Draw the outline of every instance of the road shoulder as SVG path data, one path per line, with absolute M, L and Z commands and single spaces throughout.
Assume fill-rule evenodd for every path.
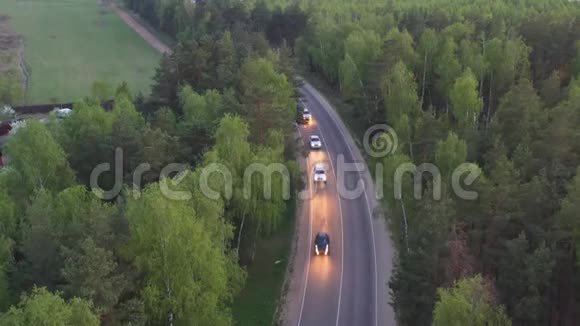
M 291 326 L 297 325 L 302 302 L 302 296 L 305 284 L 305 271 L 299 267 L 307 264 L 300 264 L 307 261 L 305 244 L 310 243 L 304 239 L 309 236 L 308 221 L 309 209 L 308 190 L 307 160 L 303 153 L 305 146 L 299 130 L 300 126 L 296 125 L 295 137 L 297 145 L 295 152 L 295 157 L 300 167 L 301 175 L 304 182 L 305 188 L 300 191 L 296 200 L 297 209 L 296 210 L 294 235 L 290 252 L 283 292 L 278 309 L 276 319 L 276 325 Z

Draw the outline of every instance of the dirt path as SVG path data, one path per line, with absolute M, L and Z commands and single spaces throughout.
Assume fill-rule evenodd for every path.
M 129 14 L 121 8 L 115 3 L 111 1 L 110 7 L 123 21 L 143 38 L 147 42 L 154 48 L 161 53 L 171 54 L 171 49 L 156 37 L 143 26 L 138 22 Z

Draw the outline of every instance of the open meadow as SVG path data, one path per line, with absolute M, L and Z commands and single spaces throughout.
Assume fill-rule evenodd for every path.
M 110 9 L 98 0 L 1 0 L 0 5 L 0 15 L 10 16 L 10 25 L 15 32 L 23 36 L 25 44 L 24 54 L 29 73 L 28 88 L 24 101 L 28 104 L 37 103 L 73 101 L 88 94 L 94 81 L 103 81 L 112 86 L 126 80 L 133 92 L 142 91 L 148 93 L 160 55 L 136 33 L 132 30 Z

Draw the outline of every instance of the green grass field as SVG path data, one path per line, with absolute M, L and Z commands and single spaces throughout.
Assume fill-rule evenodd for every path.
M 282 293 L 282 289 L 295 225 L 295 201 L 290 201 L 285 219 L 276 231 L 269 237 L 258 241 L 256 248 L 256 256 L 252 264 L 247 267 L 248 275 L 245 286 L 240 295 L 236 298 L 233 308 L 234 319 L 237 326 L 271 326 Z
M 91 84 L 96 80 L 103 81 L 113 86 L 123 81 L 127 81 L 134 92 L 141 91 L 148 93 L 151 83 L 151 79 L 161 56 L 112 12 L 100 5 L 100 0 L 0 0 L 0 15 L 11 16 L 11 28 L 24 37 L 25 43 L 25 56 L 30 76 L 25 102 L 29 104 L 37 103 L 73 101 L 90 93 Z

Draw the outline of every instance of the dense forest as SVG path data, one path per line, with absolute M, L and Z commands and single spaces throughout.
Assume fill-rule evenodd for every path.
M 256 240 L 275 231 L 289 206 L 284 197 L 280 174 L 273 174 L 271 197 L 263 197 L 265 176 L 258 173 L 251 177 L 250 194 L 244 192 L 244 170 L 251 163 L 286 163 L 291 177 L 292 194 L 299 185 L 297 166 L 294 162 L 294 140 L 291 127 L 295 117 L 296 99 L 292 67 L 288 50 L 271 50 L 263 36 L 250 30 L 244 33 L 210 33 L 180 43 L 172 54 L 162 59 L 150 93 L 133 97 L 126 83 L 116 88 L 96 81 L 87 97 L 74 105 L 74 111 L 64 119 L 52 115 L 44 122 L 30 120 L 9 139 L 2 151 L 10 161 L 0 172 L 0 312 L 0 325 L 233 325 L 232 302 L 244 286 L 246 275 L 244 266 L 252 260 Z M 230 172 L 232 190 L 224 186 L 226 180 L 217 173 L 203 178 L 203 168 L 218 166 Z M 113 110 L 104 110 L 99 103 L 115 98 Z M 163 169 L 172 163 L 184 164 L 183 168 L 166 173 Z M 112 169 L 95 177 L 94 170 L 106 163 Z M 179 200 L 168 195 L 168 191 L 187 194 Z M 218 192 L 210 199 L 204 186 Z
M 385 166 L 384 185 L 393 185 L 394 170 L 403 162 L 434 163 L 440 168 L 444 183 L 442 200 L 433 200 L 433 179 L 424 174 L 425 195 L 419 200 L 413 195 L 412 176 L 403 185 L 403 197 L 386 196 L 385 203 L 399 255 L 395 274 L 390 283 L 397 317 L 401 325 L 428 325 L 473 324 L 475 311 L 479 325 L 570 325 L 579 323 L 578 244 L 580 201 L 579 185 L 580 143 L 578 128 L 580 116 L 580 7 L 575 3 L 556 1 L 399 1 L 363 5 L 329 1 L 308 7 L 309 17 L 304 34 L 295 41 L 295 53 L 306 68 L 324 78 L 352 107 L 352 115 L 365 127 L 385 122 L 394 127 L 399 137 L 399 152 L 378 160 Z M 483 173 L 474 186 L 479 196 L 475 201 L 462 200 L 451 191 L 451 172 L 462 162 L 473 162 Z M 443 290 L 457 283 L 456 289 Z
M 393 185 L 394 170 L 402 163 L 436 163 L 445 181 L 441 200 L 432 199 L 433 178 L 423 175 L 424 197 L 414 198 L 412 175 L 403 185 L 402 197 L 385 196 L 384 204 L 399 256 L 390 287 L 400 325 L 572 325 L 579 324 L 580 196 L 580 7 L 577 2 L 553 0 L 489 1 L 480 0 L 242 1 L 125 0 L 125 4 L 154 26 L 178 40 L 173 53 L 162 58 L 151 93 L 132 99 L 124 84 L 115 91 L 96 83 L 89 97 L 75 106 L 75 112 L 62 122 L 32 123 L 17 133 L 5 149 L 12 161 L 0 174 L 0 292 L 1 324 L 28 325 L 49 317 L 64 325 L 122 324 L 139 325 L 179 322 L 206 325 L 232 325 L 229 303 L 243 285 L 245 274 L 238 261 L 251 257 L 252 240 L 275 229 L 287 204 L 276 196 L 268 202 L 257 195 L 250 201 L 240 200 L 240 174 L 246 163 L 291 161 L 293 148 L 289 126 L 295 112 L 294 67 L 324 80 L 350 108 L 348 122 L 366 127 L 385 122 L 395 128 L 400 142 L 398 152 L 382 158 L 369 158 L 369 163 L 383 163 L 385 186 Z M 117 147 L 124 149 L 123 190 L 114 200 L 101 201 L 86 189 L 94 166 L 111 161 Z M 235 171 L 233 196 L 222 195 L 215 201 L 202 196 L 196 179 L 204 165 L 220 163 Z M 170 201 L 161 194 L 160 170 L 169 162 L 187 162 L 191 170 L 177 187 L 192 192 L 192 201 Z M 478 192 L 477 200 L 464 200 L 453 194 L 450 177 L 454 168 L 465 161 L 483 173 L 471 187 Z M 136 196 L 132 189 L 133 172 L 142 161 L 151 163 L 151 171 L 143 176 L 148 185 Z M 106 112 L 97 103 L 115 95 L 115 109 Z M 103 189 L 111 189 L 115 176 L 103 176 Z M 174 270 L 160 268 L 169 260 Z
M 179 1 L 127 1 L 128 6 L 140 12 L 155 26 L 179 39 L 194 37 L 209 30 L 227 30 L 240 35 L 249 28 L 264 35 L 272 47 L 289 48 L 303 70 L 323 78 L 351 108 L 348 118 L 351 123 L 367 127 L 385 122 L 395 128 L 401 145 L 398 152 L 378 160 L 385 166 L 384 184 L 391 185 L 395 168 L 405 162 L 434 163 L 440 168 L 444 183 L 442 200 L 433 200 L 429 190 L 420 200 L 413 196 L 412 179 L 405 183 L 402 198 L 387 197 L 384 202 L 399 255 L 395 273 L 390 285 L 399 323 L 403 325 L 449 325 L 451 320 L 472 323 L 474 315 L 480 324 L 553 325 L 577 325 L 579 301 L 578 262 L 580 190 L 580 139 L 577 129 L 580 119 L 580 7 L 573 1 L 464 1 L 460 0 L 396 1 L 259 1 L 255 2 L 201 1 L 192 6 Z M 473 186 L 479 195 L 475 201 L 462 200 L 452 193 L 450 176 L 454 167 L 464 162 L 470 162 L 483 173 Z M 205 7 L 225 15 L 199 15 L 199 7 Z M 423 181 L 427 190 L 433 187 L 433 180 L 426 174 Z

